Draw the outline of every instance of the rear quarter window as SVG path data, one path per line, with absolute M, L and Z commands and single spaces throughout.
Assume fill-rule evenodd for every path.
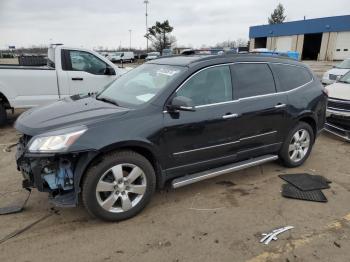
M 278 91 L 281 92 L 292 90 L 308 83 L 312 80 L 312 76 L 308 70 L 308 69 L 300 66 L 296 66 L 279 64 L 271 64 L 271 66 L 276 76 L 279 83 L 278 87 Z
M 264 63 L 238 63 L 231 66 L 232 77 L 234 89 L 234 98 L 236 99 L 245 98 L 276 93 L 275 83 L 273 77 L 272 73 L 268 65 Z

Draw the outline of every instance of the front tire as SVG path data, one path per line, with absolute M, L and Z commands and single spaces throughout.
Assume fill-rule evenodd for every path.
M 82 200 L 85 207 L 91 215 L 106 221 L 119 221 L 131 218 L 143 210 L 150 200 L 155 190 L 156 183 L 155 172 L 150 162 L 144 156 L 132 151 L 117 151 L 103 157 L 103 160 L 96 165 L 89 168 L 85 175 L 82 186 Z
M 314 133 L 312 127 L 308 124 L 304 122 L 299 122 L 289 133 L 285 141 L 279 154 L 280 159 L 281 159 L 283 164 L 287 167 L 297 167 L 303 164 L 309 156 L 312 150 L 313 145 L 314 141 Z
M 7 122 L 7 114 L 6 109 L 4 105 L 5 104 L 0 103 L 0 126 L 2 126 L 6 124 Z

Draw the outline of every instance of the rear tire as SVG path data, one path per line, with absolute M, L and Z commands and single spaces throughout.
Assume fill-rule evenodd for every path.
M 283 164 L 287 167 L 297 167 L 303 164 L 307 159 L 311 153 L 314 142 L 314 133 L 312 127 L 308 124 L 304 122 L 299 122 L 289 133 L 280 151 L 279 156 Z
M 150 200 L 155 190 L 156 184 L 155 172 L 150 162 L 143 156 L 133 151 L 116 151 L 103 157 L 102 161 L 88 169 L 84 177 L 82 185 L 82 200 L 85 207 L 91 215 L 106 221 L 121 221 L 133 217 L 143 210 Z
M 7 113 L 5 107 L 1 102 L 0 104 L 0 126 L 2 126 L 6 124 L 7 122 Z

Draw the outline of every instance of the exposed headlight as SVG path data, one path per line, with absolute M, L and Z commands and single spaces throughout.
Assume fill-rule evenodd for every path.
M 34 153 L 45 152 L 51 153 L 52 152 L 63 152 L 67 150 L 79 137 L 87 131 L 87 128 L 84 126 L 79 127 L 64 129 L 44 134 L 34 137 L 31 141 L 29 145 L 29 151 Z

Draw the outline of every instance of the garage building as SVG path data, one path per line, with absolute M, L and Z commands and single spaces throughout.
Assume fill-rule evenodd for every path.
M 258 48 L 266 48 L 270 50 L 283 51 L 296 51 L 300 53 L 302 60 L 326 60 L 330 61 L 335 60 L 343 60 L 346 58 L 350 58 L 350 15 L 346 15 L 344 16 L 338 16 L 288 22 L 280 24 L 266 25 L 252 26 L 249 31 L 250 45 L 250 50 Z

